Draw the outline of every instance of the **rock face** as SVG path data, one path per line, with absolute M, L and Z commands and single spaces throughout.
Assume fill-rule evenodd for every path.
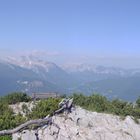
M 35 132 L 31 130 L 32 131 L 24 130 L 23 132 L 19 134 L 19 133 L 13 135 L 13 140 L 37 140 L 36 137 Z
M 23 104 L 25 107 L 26 105 L 30 113 L 32 109 L 35 105 L 36 104 L 32 101 L 33 102 L 21 102 L 13 105 L 9 105 L 9 106 L 13 111 L 15 114 L 19 114 L 19 113 L 23 115 L 24 117 L 26 114 L 27 113 L 23 111 Z
M 58 115 L 53 117 L 53 124 L 48 126 L 44 126 L 37 129 L 38 130 L 31 131 L 27 130 L 23 132 L 14 134 L 13 136 L 13 140 L 18 140 L 19 137 L 23 140 L 28 140 L 26 139 L 35 140 L 140 140 L 140 125 L 135 123 L 131 117 L 126 117 L 123 121 L 120 117 L 107 114 L 92 112 L 83 109 L 77 106 L 75 110 L 74 108 L 70 114 L 64 114 Z

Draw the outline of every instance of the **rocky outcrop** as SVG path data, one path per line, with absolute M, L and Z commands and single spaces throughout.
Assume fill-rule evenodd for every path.
M 28 131 L 30 130 L 24 130 L 23 132 L 19 133 L 13 134 L 13 140 L 18 140 L 19 137 L 23 140 L 74 140 L 140 140 L 140 125 L 135 123 L 132 118 L 128 116 L 123 121 L 120 117 L 108 114 L 107 114 L 92 112 L 85 110 L 79 107 L 74 108 L 76 109 L 72 109 L 72 112 L 68 114 L 65 113 L 58 115 L 53 116 L 52 119 L 53 122 L 52 125 L 45 125 L 41 127 L 36 130 Z
M 16 115 L 20 113 L 21 115 L 26 116 L 26 112 L 24 112 L 23 107 L 24 106 L 26 106 L 27 107 L 29 112 L 31 112 L 33 107 L 34 107 L 36 103 L 35 104 L 32 100 L 32 102 L 21 102 L 16 104 L 10 105 L 9 106 L 13 111 Z

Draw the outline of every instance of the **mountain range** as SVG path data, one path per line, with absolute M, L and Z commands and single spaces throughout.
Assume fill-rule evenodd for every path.
M 43 60 L 30 56 L 22 56 L 17 59 L 12 57 L 5 58 L 0 60 L 0 95 L 4 95 L 11 92 L 17 91 L 21 91 L 26 92 L 30 94 L 34 93 L 51 92 L 57 92 L 61 94 L 70 94 L 75 92 L 89 94 L 96 93 L 100 93 L 110 98 L 119 98 L 132 101 L 136 99 L 140 94 L 140 85 L 139 87 L 140 79 L 140 69 L 125 69 L 113 67 L 109 67 L 93 65 L 85 64 L 75 64 L 71 65 L 59 66 L 54 63 Z

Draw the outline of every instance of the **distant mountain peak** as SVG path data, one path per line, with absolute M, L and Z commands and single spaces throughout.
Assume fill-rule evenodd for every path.
M 93 65 L 85 63 L 78 63 L 80 64 L 76 64 L 64 65 L 63 67 L 66 71 L 73 72 L 79 72 L 90 71 L 94 71 L 95 70 L 97 66 L 95 65 Z
M 76 64 L 64 66 L 63 68 L 70 73 L 73 72 L 89 72 L 101 74 L 120 74 L 122 73 L 123 75 L 124 69 L 113 67 L 107 67 L 99 65 L 95 65 L 91 64 L 82 63 L 80 64 Z
M 54 63 L 43 60 L 41 60 L 36 57 L 30 56 L 30 55 L 28 56 L 22 56 L 17 58 L 13 57 L 7 57 L 2 59 L 1 61 L 7 63 L 12 64 L 25 68 L 30 69 L 34 69 L 32 70 L 36 69 L 40 68 L 38 67 L 45 69 L 46 72 L 50 72 L 48 71 L 54 68 L 58 68 L 58 66 Z

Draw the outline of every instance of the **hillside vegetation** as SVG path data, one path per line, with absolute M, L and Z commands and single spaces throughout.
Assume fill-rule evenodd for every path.
M 58 105 L 62 98 L 49 98 L 46 100 L 41 100 L 36 102 L 34 108 L 33 106 L 32 111 L 29 111 L 27 105 L 22 105 L 22 110 L 27 114 L 23 117 L 20 113 L 16 114 L 14 112 L 9 106 L 11 104 L 15 104 L 21 102 L 29 102 L 32 100 L 31 99 L 27 94 L 23 93 L 13 93 L 6 96 L 0 98 L 0 130 L 11 129 L 29 120 L 34 119 L 43 118 L 47 116 L 48 114 L 52 114 L 54 111 L 58 109 Z M 80 106 L 85 109 L 92 111 L 108 113 L 121 116 L 123 118 L 128 115 L 133 117 L 136 122 L 138 123 L 138 119 L 140 119 L 140 98 L 137 99 L 135 103 L 127 102 L 119 99 L 109 100 L 105 97 L 98 94 L 94 94 L 89 96 L 86 96 L 82 94 L 74 94 L 71 96 L 74 100 L 74 104 Z M 0 140 L 11 140 L 11 136 L 2 136 L 1 135 Z
M 138 119 L 140 119 L 140 98 L 137 99 L 135 103 L 133 103 L 125 101 L 119 99 L 109 100 L 105 97 L 98 94 L 94 94 L 89 96 L 86 96 L 82 94 L 75 94 L 72 96 L 74 99 L 75 106 L 76 105 L 81 106 L 82 108 L 92 111 L 108 113 L 121 116 L 124 117 L 128 115 L 131 116 L 133 116 L 134 120 L 137 122 Z
M 8 106 L 11 104 L 15 104 L 21 102 L 27 102 L 31 101 L 31 99 L 27 94 L 23 93 L 13 93 L 6 96 L 0 98 L 0 131 L 2 130 L 15 128 L 17 126 L 29 120 L 34 119 L 43 118 L 47 116 L 48 114 L 52 114 L 57 108 L 58 110 L 58 103 L 60 102 L 61 98 L 50 98 L 46 100 L 41 100 L 37 103 L 35 107 L 33 107 L 32 112 L 29 112 L 28 110 L 28 106 L 24 105 L 23 106 L 22 108 L 24 112 L 28 112 L 24 118 L 19 112 L 19 114 L 15 114 L 13 110 Z M 0 140 L 10 140 L 13 139 L 9 136 L 0 136 Z

